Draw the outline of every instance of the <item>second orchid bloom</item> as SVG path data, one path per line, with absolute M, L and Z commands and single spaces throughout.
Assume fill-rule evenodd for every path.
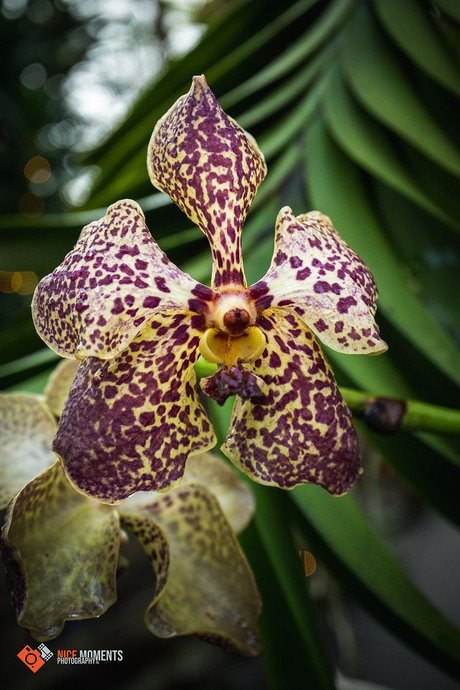
M 43 397 L 25 393 L 0 393 L 0 446 L 0 508 L 6 508 L 6 516 L 0 536 L 1 553 L 11 597 L 19 622 L 37 641 L 48 641 L 60 635 L 66 621 L 99 618 L 117 599 L 117 576 L 129 565 L 123 550 L 127 540 L 136 537 L 149 559 L 154 577 L 153 598 L 145 612 L 145 624 L 153 634 L 162 638 L 195 635 L 220 646 L 254 657 L 261 651 L 257 625 L 261 604 L 254 578 L 235 537 L 248 523 L 254 511 L 254 501 L 249 487 L 224 460 L 210 453 L 195 456 L 188 461 L 182 484 L 166 494 L 138 493 L 116 507 L 107 505 L 76 492 L 66 479 L 62 465 L 51 450 L 56 424 L 75 372 L 74 361 L 62 362 L 53 373 Z
M 236 395 L 228 436 L 222 448 L 230 460 L 256 482 L 288 489 L 306 482 L 319 484 L 335 495 L 343 494 L 353 485 L 361 471 L 357 441 L 350 415 L 315 336 L 339 353 L 378 354 L 387 350 L 374 319 L 377 289 L 368 268 L 340 237 L 327 217 L 316 211 L 296 217 L 288 207 L 281 209 L 277 220 L 273 260 L 264 278 L 247 288 L 242 261 L 241 232 L 250 204 L 266 172 L 264 158 L 253 138 L 223 112 L 203 76 L 194 78 L 190 92 L 178 100 L 155 127 L 148 149 L 148 169 L 152 183 L 171 197 L 208 238 L 212 252 L 212 286 L 204 286 L 176 267 L 153 240 L 139 205 L 127 199 L 110 206 L 105 217 L 85 227 L 77 243 L 58 268 L 38 284 L 32 305 L 37 333 L 62 357 L 82 359 L 63 413 L 53 447 L 63 461 L 69 479 L 79 491 L 108 503 L 116 503 L 138 490 L 167 491 L 181 480 L 188 456 L 203 452 L 216 445 L 215 435 L 198 395 L 194 367 L 199 355 L 220 366 L 215 374 L 202 381 L 203 392 L 221 404 L 229 395 Z

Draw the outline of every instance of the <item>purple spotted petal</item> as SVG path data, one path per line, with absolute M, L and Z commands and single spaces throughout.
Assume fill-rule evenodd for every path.
M 285 310 L 269 309 L 258 320 L 257 324 L 266 334 L 267 346 L 260 359 L 255 361 L 251 368 L 264 382 L 269 392 L 266 401 L 260 404 L 236 398 L 227 439 L 222 449 L 232 462 L 257 482 L 289 489 L 306 482 L 318 484 L 334 495 L 342 495 L 354 484 L 361 472 L 358 444 L 350 413 L 341 396 L 326 360 L 313 334 L 299 317 Z
M 193 222 L 197 224 L 207 236 L 211 246 L 213 258 L 213 274 L 212 283 L 215 288 L 228 285 L 246 286 L 241 255 L 241 230 L 250 205 L 259 185 L 266 173 L 265 161 L 254 139 L 240 128 L 236 122 L 224 113 L 207 84 L 204 76 L 194 77 L 189 93 L 181 97 L 159 121 L 154 130 L 149 146 L 147 164 L 152 184 L 170 196 Z
M 374 319 L 378 294 L 374 280 L 368 268 L 335 231 L 329 218 L 318 212 L 313 212 L 295 217 L 289 207 L 284 207 L 278 215 L 273 259 L 267 274 L 248 291 L 260 311 L 270 306 L 290 306 L 316 334 L 324 344 L 340 352 L 365 354 L 385 352 L 387 346 L 380 338 L 378 327 Z
M 110 206 L 105 217 L 85 227 L 77 244 L 55 271 L 40 282 L 35 292 L 32 309 L 35 326 L 41 338 L 57 353 L 67 358 L 93 356 L 106 359 L 116 355 L 124 349 L 156 311 L 168 309 L 187 309 L 203 314 L 213 294 L 211 289 L 198 283 L 171 263 L 150 235 L 140 208 L 135 201 L 124 200 Z
M 136 491 L 166 491 L 180 481 L 188 455 L 205 451 L 215 445 L 215 436 L 197 395 L 194 367 L 197 358 L 199 337 L 204 329 L 204 317 L 182 312 L 171 314 L 158 314 L 117 358 L 105 361 L 88 357 L 79 367 L 61 418 L 53 449 L 62 458 L 69 478 L 78 491 L 108 503 L 117 503 Z

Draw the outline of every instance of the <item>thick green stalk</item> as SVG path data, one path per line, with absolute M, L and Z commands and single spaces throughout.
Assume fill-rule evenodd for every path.
M 413 400 L 405 400 L 406 408 L 401 421 L 401 428 L 406 430 L 429 431 L 440 433 L 456 434 L 460 434 L 460 410 L 453 409 Z M 390 399 L 377 396 L 377 395 L 348 388 L 340 388 L 341 392 L 344 399 L 354 414 L 358 417 L 362 416 L 376 400 L 392 400 Z
M 401 429 L 415 431 L 426 431 L 449 434 L 460 434 L 460 410 L 434 405 L 420 401 L 399 399 L 395 402 L 400 403 L 401 416 L 399 420 Z M 366 417 L 366 413 L 377 402 L 392 404 L 393 399 L 380 396 L 372 393 L 360 391 L 356 389 L 341 387 L 340 389 L 342 396 L 356 418 Z M 197 378 L 201 378 L 210 375 L 216 371 L 217 365 L 211 364 L 200 358 L 196 366 Z

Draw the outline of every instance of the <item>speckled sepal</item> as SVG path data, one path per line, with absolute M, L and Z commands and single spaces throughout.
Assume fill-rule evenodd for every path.
M 67 481 L 60 463 L 56 461 L 54 465 L 26 485 L 9 506 L 2 534 L 2 549 L 8 582 L 20 625 L 28 629 L 33 638 L 40 641 L 52 640 L 62 631 L 65 620 L 100 617 L 116 599 L 116 572 L 120 534 L 118 516 L 113 509 L 86 498 L 74 491 Z
M 222 449 L 232 462 L 256 482 L 288 489 L 307 482 L 318 484 L 334 495 L 340 495 L 349 490 L 362 472 L 356 435 L 351 419 L 351 413 L 342 398 L 327 362 L 313 334 L 299 317 L 287 310 L 269 309 L 256 323 L 265 333 L 268 346 L 260 358 L 250 367 L 264 382 L 269 392 L 265 404 L 256 404 L 236 398 L 227 439 Z
M 10 500 L 22 489 L 25 484 L 53 464 L 57 458 L 51 450 L 52 441 L 56 432 L 56 422 L 40 397 L 25 393 L 12 393 L 6 394 L 0 393 L 0 444 L 1 450 L 0 473 L 0 509 L 5 508 Z
M 231 648 L 250 656 L 258 655 L 260 650 L 257 622 L 261 607 L 260 598 L 251 572 L 229 525 L 216 498 L 203 486 L 192 482 L 173 489 L 168 494 L 152 498 L 135 496 L 124 503 L 122 519 L 138 537 L 150 558 L 157 580 L 154 597 L 146 612 L 146 626 L 157 636 L 167 638 L 180 635 L 194 634 L 225 648 Z M 152 547 L 159 527 L 164 536 Z
M 50 348 L 63 357 L 83 359 L 86 355 L 109 359 L 122 351 L 156 312 L 168 309 L 187 309 L 204 314 L 214 291 L 195 281 L 187 274 L 179 270 L 166 256 L 153 239 L 146 225 L 142 211 L 136 202 L 124 199 L 110 206 L 105 217 L 85 227 L 76 245 L 54 272 L 41 280 L 34 294 L 32 312 L 37 332 Z
M 65 359 L 60 362 L 52 372 L 45 388 L 45 403 L 47 407 L 56 417 L 60 417 L 66 401 L 74 378 L 79 365 L 79 361 Z
M 381 340 L 378 327 L 374 319 L 378 294 L 374 280 L 367 266 L 348 246 L 333 227 L 329 218 L 318 212 L 313 212 L 295 217 L 288 206 L 280 210 L 277 220 L 274 255 L 269 269 L 265 276 L 247 291 L 255 300 L 259 311 L 268 307 L 290 306 L 315 333 L 324 344 L 339 352 L 363 354 L 378 354 L 387 350 L 387 345 Z
M 202 484 L 216 497 L 223 512 L 235 534 L 239 534 L 249 523 L 255 511 L 255 500 L 248 482 L 242 480 L 231 465 L 213 452 L 202 453 L 188 459 L 183 479 L 182 487 L 189 483 Z
M 212 283 L 215 288 L 227 285 L 245 285 L 241 251 L 241 229 L 253 198 L 266 173 L 265 160 L 254 139 L 221 109 L 204 76 L 194 77 L 189 93 L 181 97 L 159 121 L 154 130 L 149 144 L 147 160 L 148 171 L 153 185 L 170 196 L 192 221 L 196 223 L 208 237 L 213 255 L 213 274 Z
M 107 361 L 89 358 L 80 365 L 63 412 L 53 448 L 63 460 L 69 479 L 77 490 L 107 503 L 117 503 L 136 491 L 147 490 L 166 491 L 181 480 L 187 455 L 205 451 L 215 445 L 215 435 L 198 398 L 194 368 L 198 354 L 198 342 L 204 327 L 204 317 L 186 312 L 174 312 L 157 315 L 118 357 Z

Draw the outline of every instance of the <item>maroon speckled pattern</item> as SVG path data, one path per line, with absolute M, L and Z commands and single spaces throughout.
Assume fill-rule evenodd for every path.
M 155 127 L 149 146 L 147 161 L 150 178 L 153 184 L 171 197 L 193 222 L 197 224 L 207 236 L 210 243 L 213 257 L 213 269 L 212 284 L 215 288 L 232 285 L 246 286 L 241 251 L 241 229 L 253 198 L 266 173 L 265 161 L 253 138 L 241 129 L 238 124 L 224 113 L 206 82 L 204 76 L 194 77 L 190 91 L 176 102 Z
M 79 367 L 61 418 L 53 449 L 62 458 L 69 478 L 78 490 L 107 503 L 117 503 L 135 491 L 146 490 L 166 491 L 181 480 L 187 455 L 205 451 L 215 445 L 214 433 L 198 398 L 194 368 L 198 353 L 198 341 L 203 329 L 204 317 L 183 312 L 157 315 L 117 358 L 105 361 L 88 357 Z
M 146 225 L 142 211 L 135 201 L 123 200 L 109 207 L 105 217 L 85 227 L 76 245 L 54 272 L 40 281 L 33 299 L 32 312 L 37 331 L 49 346 L 61 356 L 83 358 L 87 356 L 110 358 L 122 351 L 155 313 L 167 309 L 188 309 L 204 313 L 208 310 L 207 302 L 214 295 L 211 289 L 198 283 L 171 262 L 153 239 Z
M 204 390 L 220 402 L 229 394 L 237 393 L 229 434 L 223 449 L 230 459 L 257 482 L 287 488 L 313 481 L 337 496 L 350 489 L 360 473 L 359 451 L 351 417 L 313 333 L 332 349 L 351 354 L 378 354 L 387 350 L 374 319 L 378 292 L 369 269 L 340 237 L 327 217 L 316 211 L 297 217 L 285 206 L 278 216 L 273 260 L 267 274 L 251 288 L 246 287 L 241 254 L 241 229 L 250 204 L 267 169 L 256 142 L 222 111 L 204 77 L 194 77 L 190 92 L 178 100 L 155 127 L 148 149 L 147 166 L 153 184 L 168 194 L 209 239 L 213 261 L 212 288 L 199 284 L 171 263 L 150 236 L 137 203 L 124 200 L 109 208 L 105 218 L 85 228 L 78 243 L 59 268 L 38 285 L 33 307 L 37 331 L 50 346 L 64 356 L 83 358 L 66 406 L 54 444 L 76 489 L 113 504 L 137 490 L 166 491 L 181 480 L 187 456 L 210 448 L 216 439 L 197 397 L 193 367 L 198 357 L 200 337 L 203 356 L 220 366 L 218 374 L 204 382 Z M 262 355 L 243 349 L 250 328 L 268 341 Z M 227 344 L 216 354 L 210 348 L 213 332 Z
M 75 492 L 67 481 L 60 462 L 56 460 L 54 464 L 25 485 L 9 504 L 2 533 L 3 549 L 6 554 L 7 578 L 16 604 L 19 625 L 28 629 L 33 638 L 41 641 L 53 639 L 62 631 L 66 620 L 100 617 L 116 600 L 116 576 L 120 538 L 119 519 L 116 511 L 92 501 Z
M 313 212 L 295 217 L 289 207 L 284 207 L 278 215 L 273 258 L 270 267 L 265 276 L 248 290 L 248 294 L 255 299 L 259 311 L 271 306 L 290 306 L 326 345 L 337 351 L 361 354 L 380 353 L 388 348 L 380 337 L 378 327 L 374 319 L 378 294 L 374 280 L 368 268 L 344 241 L 333 227 L 329 218 L 318 212 Z
M 341 396 L 329 366 L 313 334 L 294 313 L 279 309 L 268 309 L 259 318 L 257 324 L 266 334 L 267 346 L 260 359 L 249 365 L 255 375 L 261 377 L 270 393 L 262 405 L 236 398 L 227 439 L 222 449 L 232 462 L 257 482 L 289 489 L 299 484 L 310 482 L 321 485 L 334 495 L 342 495 L 353 485 L 362 471 L 356 435 L 349 410 Z
M 0 441 L 4 450 L 0 465 L 4 479 L 16 474 L 15 469 L 23 466 L 23 455 L 35 448 L 37 476 L 28 481 L 27 471 L 19 482 L 3 484 L 4 496 L 8 505 L 0 541 L 0 549 L 13 604 L 20 625 L 39 641 L 51 640 L 61 632 L 65 621 L 98 617 L 116 601 L 116 576 L 120 545 L 124 542 L 119 523 L 137 536 L 149 559 L 154 573 L 153 598 L 146 612 L 146 624 L 153 633 L 165 637 L 188 634 L 212 636 L 214 642 L 225 648 L 230 646 L 247 655 L 260 652 L 257 628 L 260 600 L 254 580 L 233 532 L 240 533 L 254 513 L 254 502 L 249 488 L 226 462 L 211 453 L 198 454 L 188 461 L 182 484 L 165 494 L 138 492 L 117 506 L 103 505 L 75 491 L 67 480 L 61 462 L 50 452 L 55 423 L 37 395 L 8 393 L 2 396 L 8 424 L 0 426 Z M 62 374 L 68 383 L 67 361 L 62 362 L 52 376 L 52 388 Z

